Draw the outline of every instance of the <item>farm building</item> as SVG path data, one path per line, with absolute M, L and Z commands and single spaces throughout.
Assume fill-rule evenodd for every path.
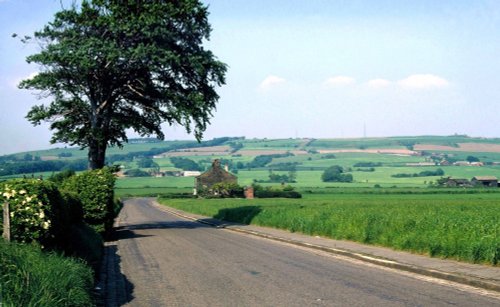
M 417 167 L 424 166 L 434 166 L 437 164 L 434 162 L 418 162 L 414 163 L 407 163 L 404 165 L 409 166 L 413 166 Z
M 476 176 L 472 178 L 471 183 L 475 186 L 494 187 L 498 187 L 498 181 L 497 177 L 493 176 Z
M 201 175 L 201 172 L 197 171 L 185 171 L 181 174 L 185 177 L 195 177 Z
M 447 182 L 445 184 L 446 187 L 471 187 L 472 185 L 472 183 L 467 179 L 449 178 Z
M 195 178 L 195 189 L 198 191 L 205 189 L 210 189 L 214 184 L 221 183 L 237 183 L 237 177 L 221 167 L 219 159 L 215 159 L 212 164 L 212 168 L 200 175 Z

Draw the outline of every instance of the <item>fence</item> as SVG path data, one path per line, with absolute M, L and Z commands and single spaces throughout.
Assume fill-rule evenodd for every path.
M 7 241 L 10 241 L 10 214 L 9 207 L 10 207 L 8 202 L 5 202 L 3 205 L 3 233 L 2 237 Z

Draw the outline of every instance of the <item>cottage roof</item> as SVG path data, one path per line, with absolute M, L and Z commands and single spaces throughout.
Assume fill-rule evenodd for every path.
M 494 176 L 476 176 L 472 178 L 478 181 L 493 181 L 498 180 L 498 178 Z
M 198 189 L 205 188 L 209 188 L 217 183 L 237 183 L 237 177 L 233 174 L 229 173 L 229 172 L 220 167 L 220 162 L 217 158 L 212 164 L 212 168 L 200 175 L 195 177 L 195 185 Z

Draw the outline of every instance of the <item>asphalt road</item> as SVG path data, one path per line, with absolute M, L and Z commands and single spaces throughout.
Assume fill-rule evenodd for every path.
M 500 299 L 476 292 L 422 280 L 404 274 L 331 257 L 273 241 L 235 233 L 184 220 L 160 210 L 151 205 L 151 199 L 138 198 L 126 201 L 121 213 L 117 244 L 121 267 L 126 279 L 128 295 L 127 304 L 131 306 L 500 306 Z

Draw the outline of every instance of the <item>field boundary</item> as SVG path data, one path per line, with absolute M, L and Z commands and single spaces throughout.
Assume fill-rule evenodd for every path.
M 183 218 L 218 228 L 223 228 L 232 231 L 285 243 L 347 257 L 377 265 L 408 272 L 471 286 L 474 287 L 500 292 L 500 280 L 489 280 L 474 276 L 442 271 L 421 266 L 399 262 L 394 260 L 346 249 L 335 248 L 277 236 L 267 233 L 242 228 L 243 225 L 219 220 L 212 218 L 201 218 L 191 215 L 183 211 L 165 206 L 160 204 L 156 201 L 152 201 L 153 205 L 161 210 L 177 216 Z

